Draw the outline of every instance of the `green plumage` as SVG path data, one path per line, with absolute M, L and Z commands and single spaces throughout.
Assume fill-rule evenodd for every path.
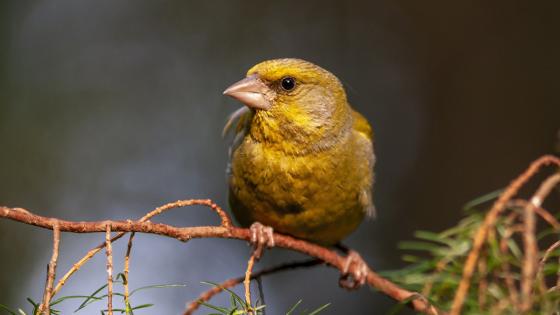
M 229 171 L 229 200 L 231 208 L 240 224 L 247 226 L 256 221 L 272 227 L 277 231 L 322 244 L 335 244 L 356 229 L 366 214 L 373 214 L 372 191 L 374 158 L 371 129 L 366 119 L 350 107 L 341 84 L 335 76 L 325 70 L 305 61 L 294 59 L 280 59 L 261 63 L 250 70 L 248 75 L 257 73 L 275 92 L 276 97 L 270 110 L 248 110 L 240 116 L 231 153 Z M 297 80 L 297 90 L 287 93 L 278 88 L 277 81 L 287 75 Z

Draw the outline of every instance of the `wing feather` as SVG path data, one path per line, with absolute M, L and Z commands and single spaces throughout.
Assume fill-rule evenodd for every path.
M 222 136 L 224 137 L 231 132 L 235 134 L 229 148 L 228 153 L 228 162 L 226 172 L 228 178 L 231 173 L 231 160 L 234 152 L 241 143 L 249 130 L 251 121 L 254 114 L 252 110 L 245 106 L 243 106 L 232 113 L 228 118 L 222 132 Z
M 371 170 L 372 177 L 373 177 L 373 169 L 375 162 L 375 156 L 373 152 L 373 132 L 372 128 L 366 118 L 356 111 L 353 111 L 353 119 L 354 117 L 353 129 L 365 138 L 370 143 L 366 144 L 371 148 L 368 150 L 370 153 L 368 159 L 368 163 Z M 371 218 L 375 218 L 376 214 L 376 209 L 373 201 L 372 190 L 373 182 L 373 178 L 371 178 L 371 182 L 363 189 L 360 195 L 360 202 L 362 205 L 367 217 Z

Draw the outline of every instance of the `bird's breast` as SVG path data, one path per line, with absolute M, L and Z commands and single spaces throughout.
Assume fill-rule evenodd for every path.
M 309 235 L 319 231 L 327 231 L 335 227 L 344 229 L 344 233 L 348 233 L 348 229 L 354 229 L 363 217 L 363 207 L 360 203 L 360 194 L 367 185 L 371 184 L 371 173 L 368 169 L 366 161 L 359 161 L 360 154 L 356 154 L 350 144 L 343 144 L 339 147 L 306 155 L 291 155 L 268 147 L 261 143 L 254 143 L 248 136 L 232 155 L 232 172 L 229 179 L 230 189 L 230 202 L 235 215 L 242 224 L 247 225 L 255 221 L 272 226 L 277 230 L 300 237 L 312 239 Z M 332 232 L 333 237 L 337 237 L 337 232 Z

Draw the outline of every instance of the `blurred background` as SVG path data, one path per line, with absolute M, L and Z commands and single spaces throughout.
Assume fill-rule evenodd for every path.
M 95 1 L 1 1 L 0 11 L 0 204 L 24 207 L 39 214 L 72 220 L 135 219 L 157 206 L 177 199 L 209 198 L 226 207 L 225 169 L 228 143 L 220 134 L 225 118 L 240 105 L 221 94 L 225 87 L 243 77 L 248 68 L 263 60 L 281 57 L 297 57 L 310 60 L 335 73 L 345 83 L 351 104 L 369 119 L 375 129 L 377 155 L 375 197 L 379 218 L 364 223 L 345 243 L 360 252 L 377 271 L 402 268 L 397 242 L 411 238 L 414 229 L 440 230 L 455 224 L 462 216 L 461 205 L 474 198 L 504 186 L 534 159 L 557 148 L 560 125 L 559 83 L 560 59 L 558 2 L 504 2 L 314 1 Z M 156 304 L 139 314 L 180 314 L 186 303 L 208 288 L 199 281 L 221 281 L 244 273 L 250 248 L 243 242 L 227 240 L 195 240 L 186 244 L 162 237 L 138 235 L 132 255 L 131 288 L 149 284 L 184 283 L 187 287 L 139 292 L 131 302 Z M 263 280 L 269 314 L 282 314 L 301 298 L 306 309 L 332 303 L 323 314 L 385 314 L 395 303 L 368 288 L 350 293 L 337 287 L 338 272 L 325 267 L 270 276 Z M 26 296 L 40 301 L 51 251 L 51 232 L 0 219 L 0 303 L 29 310 Z M 59 296 L 90 293 L 105 283 L 105 255 L 100 255 L 87 264 L 61 291 Z M 63 273 L 92 246 L 104 239 L 102 235 L 63 234 L 58 272 Z M 218 224 L 215 214 L 204 208 L 185 208 L 168 213 L 155 221 L 184 225 Z M 267 253 L 256 269 L 302 257 L 276 248 Z M 125 241 L 115 245 L 115 271 L 121 270 Z M 75 302 L 61 303 L 62 314 L 69 314 L 78 306 Z M 80 311 L 84 314 L 98 314 L 102 304 Z M 213 303 L 226 303 L 225 294 Z

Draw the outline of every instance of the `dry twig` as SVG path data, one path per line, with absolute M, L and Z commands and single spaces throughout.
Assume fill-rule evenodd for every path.
M 107 297 L 108 315 L 112 315 L 113 313 L 112 307 L 113 287 L 113 266 L 112 253 L 111 230 L 111 226 L 109 222 L 106 226 L 106 235 L 105 239 L 106 243 L 107 268 L 107 288 L 108 292 Z
M 528 311 L 532 306 L 533 294 L 533 286 L 536 274 L 537 266 L 538 247 L 535 235 L 536 221 L 535 216 L 536 208 L 539 208 L 546 197 L 557 183 L 560 182 L 560 174 L 555 174 L 546 179 L 541 185 L 535 194 L 526 205 L 524 213 L 525 220 L 523 237 L 525 249 L 524 263 L 522 269 L 522 280 L 521 284 L 522 288 L 522 299 L 521 310 L 524 312 Z
M 487 300 L 487 296 L 488 282 L 486 278 L 487 276 L 487 265 L 486 260 L 483 259 L 478 262 L 478 271 L 480 275 L 480 279 L 478 287 L 478 299 L 479 309 L 482 310 L 485 308 Z
M 79 222 L 59 220 L 61 232 L 88 233 L 105 232 L 107 224 L 111 225 L 112 231 L 119 232 L 140 232 L 161 235 L 185 241 L 195 238 L 223 238 L 238 239 L 246 241 L 250 241 L 250 231 L 247 229 L 230 226 L 226 222 L 225 226 L 212 226 L 178 227 L 150 222 L 136 221 L 105 221 Z M 333 250 L 285 235 L 275 234 L 276 247 L 291 249 L 321 260 L 340 271 L 344 269 L 345 258 L 339 255 Z M 397 301 L 407 301 L 412 297 L 420 295 L 402 288 L 368 268 L 367 277 L 367 283 L 378 290 Z M 48 229 L 53 229 L 52 219 L 34 214 L 5 207 L 0 207 L 0 217 L 2 217 Z M 408 304 L 416 310 L 428 314 L 445 314 L 424 299 L 415 298 Z M 355 272 L 352 265 L 349 272 Z
M 57 222 L 55 220 L 53 227 L 53 250 L 51 259 L 48 265 L 48 271 L 46 284 L 44 292 L 43 299 L 42 303 L 39 308 L 39 314 L 44 314 L 50 315 L 50 302 L 53 295 L 53 287 L 56 271 L 57 262 L 59 253 L 60 235 L 60 228 Z
M 252 313 L 251 295 L 250 290 L 250 284 L 252 271 L 255 261 L 257 255 L 257 251 L 253 250 L 251 255 L 248 261 L 247 268 L 245 275 L 244 283 L 245 289 L 245 294 L 246 304 L 249 309 L 249 313 Z
M 210 299 L 224 290 L 231 288 L 241 283 L 245 280 L 245 276 L 226 280 L 218 286 L 215 286 L 203 293 L 195 300 L 189 304 L 183 315 L 192 315 L 202 303 L 208 302 Z M 251 280 L 259 278 L 263 276 L 292 269 L 313 267 L 323 263 L 322 261 L 315 259 L 311 259 L 305 261 L 288 263 L 265 269 L 254 273 L 250 276 Z
M 551 226 L 552 226 L 555 231 L 560 231 L 560 223 L 550 212 L 545 209 L 541 207 L 534 207 L 534 205 L 533 205 L 535 213 L 541 217 L 544 220 Z M 516 199 L 509 202 L 508 203 L 508 207 L 513 208 L 519 208 L 524 209 L 528 206 L 529 202 L 523 199 Z
M 546 262 L 549 258 L 553 251 L 560 247 L 560 241 L 557 241 L 551 245 L 545 252 L 542 258 L 539 263 L 539 274 L 541 274 L 542 273 Z
M 450 313 L 452 315 L 459 315 L 463 306 L 479 256 L 481 249 L 485 242 L 489 229 L 494 226 L 495 222 L 500 214 L 505 208 L 508 201 L 512 199 L 523 185 L 543 166 L 553 164 L 560 166 L 560 159 L 550 155 L 546 155 L 531 163 L 530 167 L 514 180 L 500 196 L 498 200 L 494 203 L 474 237 L 472 248 L 468 256 L 463 269 L 463 275 L 453 301 Z
M 133 241 L 135 234 L 133 231 L 130 235 L 125 256 L 124 271 L 123 270 L 124 278 L 123 276 L 124 296 L 126 314 L 128 314 L 130 306 L 129 293 L 129 276 L 130 258 Z
M 223 209 L 208 199 L 190 199 L 188 200 L 180 200 L 160 206 L 140 218 L 139 222 L 145 222 L 155 216 L 175 208 L 197 205 L 201 205 L 209 207 L 218 214 L 221 220 L 221 226 L 231 226 L 231 221 Z M 71 268 L 58 282 L 53 292 L 53 295 L 57 293 L 66 282 L 70 276 L 71 276 L 77 271 L 90 259 L 102 249 L 103 249 L 107 243 L 103 242 L 91 250 L 83 257 L 71 267 Z M 126 232 L 120 232 L 110 240 L 114 242 L 126 234 Z M 19 208 L 14 208 L 22 212 L 27 212 L 27 210 Z
M 537 242 L 535 236 L 535 228 L 536 224 L 535 215 L 535 209 L 540 208 L 543 202 L 552 190 L 560 181 L 560 173 L 557 173 L 544 180 L 536 192 L 527 204 L 524 212 L 525 218 L 525 230 L 523 236 L 525 248 L 525 255 L 522 270 L 522 296 L 521 311 L 526 312 L 531 309 L 533 298 L 533 286 L 535 278 L 537 274 L 537 261 L 538 251 Z
M 446 257 L 437 262 L 435 269 L 431 276 L 428 278 L 421 292 L 423 296 L 429 296 L 433 287 L 434 281 L 434 280 L 445 268 L 449 263 L 450 259 Z
M 534 206 L 533 202 L 529 202 L 523 213 L 524 222 L 523 235 L 524 255 L 522 268 L 521 287 L 521 300 L 520 309 L 522 312 L 526 312 L 531 308 L 533 300 L 533 294 L 532 290 L 536 273 L 536 268 L 538 256 L 538 247 L 535 235 L 536 225 Z
M 514 222 L 520 214 L 517 212 L 513 212 L 506 218 L 505 223 L 506 229 L 500 241 L 499 247 L 501 255 L 505 258 L 508 257 L 509 248 L 508 243 L 514 233 L 521 232 L 523 228 L 514 226 Z M 501 265 L 502 270 L 505 283 L 508 290 L 510 303 L 516 310 L 519 306 L 519 296 L 518 292 L 513 275 L 512 276 L 510 265 L 506 258 Z

